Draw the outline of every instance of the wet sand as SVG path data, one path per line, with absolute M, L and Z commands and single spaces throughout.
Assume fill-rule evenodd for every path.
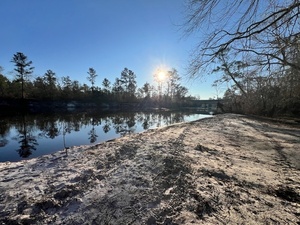
M 177 124 L 136 134 L 113 140 L 94 146 L 80 146 L 38 158 L 14 163 L 0 163 L 0 224 L 145 224 L 149 225 L 156 224 L 300 224 L 300 125 L 291 124 L 264 119 L 231 114 L 226 114 L 187 123 Z

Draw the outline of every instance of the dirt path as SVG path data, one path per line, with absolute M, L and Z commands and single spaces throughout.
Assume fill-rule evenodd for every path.
M 36 159 L 15 163 L 0 163 L 0 224 L 170 224 L 300 224 L 300 127 L 235 115 L 227 114 L 194 122 L 174 125 L 168 127 L 152 130 L 103 143 L 92 147 L 83 146 L 70 149 L 67 154 L 63 151 Z

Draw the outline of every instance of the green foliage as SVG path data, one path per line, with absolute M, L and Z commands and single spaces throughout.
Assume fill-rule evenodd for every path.
M 121 80 L 120 78 L 121 85 L 124 91 L 123 96 L 124 100 L 129 101 L 127 100 L 131 101 L 134 100 L 135 96 L 136 88 L 137 88 L 136 77 L 135 73 L 131 70 L 127 69 L 129 68 L 124 68 L 124 69 L 121 73 Z
M 47 72 L 45 73 L 43 78 L 46 85 L 45 90 L 46 90 L 46 94 L 47 98 L 54 99 L 58 94 L 57 81 L 56 74 L 51 70 L 47 70 Z
M 92 68 L 89 68 L 89 71 L 87 73 L 90 75 L 86 78 L 89 79 L 87 80 L 91 82 L 91 86 L 92 92 L 93 93 L 95 88 L 94 86 L 96 79 L 96 78 L 98 75 L 96 74 L 96 70 Z
M 143 85 L 142 90 L 142 92 L 146 95 L 144 96 L 149 98 L 150 97 L 151 85 L 147 82 Z
M 29 77 L 33 72 L 34 67 L 31 66 L 32 62 L 27 60 L 27 56 L 20 52 L 15 53 L 11 62 L 13 62 L 15 66 L 15 69 L 13 69 L 17 72 L 16 77 L 16 81 L 21 83 L 21 87 L 22 99 L 26 98 L 25 97 L 25 82 L 29 80 Z
M 11 85 L 10 82 L 5 76 L 0 73 L 0 97 L 4 97 L 8 95 L 9 95 L 9 86 Z

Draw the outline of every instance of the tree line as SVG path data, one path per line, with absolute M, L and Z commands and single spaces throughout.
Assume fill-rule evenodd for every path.
M 49 100 L 83 100 L 97 102 L 101 103 L 106 102 L 135 102 L 170 105 L 171 104 L 178 104 L 184 101 L 188 96 L 188 89 L 180 84 L 180 77 L 175 69 L 168 71 L 164 80 L 156 80 L 158 85 L 152 85 L 147 82 L 140 88 L 137 86 L 136 75 L 132 70 L 125 68 L 117 78 L 112 82 L 104 77 L 100 86 L 96 86 L 98 76 L 97 72 L 93 67 L 87 69 L 87 80 L 89 84 L 82 84 L 76 80 L 72 80 L 70 76 L 66 76 L 58 77 L 54 71 L 50 69 L 45 72 L 44 75 L 40 75 L 33 79 L 32 75 L 34 71 L 33 62 L 29 60 L 27 56 L 21 52 L 17 52 L 13 57 L 11 61 L 14 66 L 14 78 L 11 80 L 3 74 L 3 68 L 0 67 L 0 98 L 5 99 L 26 99 Z

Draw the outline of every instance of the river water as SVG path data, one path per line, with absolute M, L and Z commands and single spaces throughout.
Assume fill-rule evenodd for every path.
M 191 121 L 207 117 L 210 117 L 210 115 L 199 114 L 195 112 L 138 112 L 116 113 L 88 113 L 48 114 L 28 115 L 0 116 L 0 162 L 11 161 L 18 161 L 32 158 L 51 153 L 74 146 L 85 145 L 92 145 L 133 133 L 143 132 L 143 131 L 176 123 Z

